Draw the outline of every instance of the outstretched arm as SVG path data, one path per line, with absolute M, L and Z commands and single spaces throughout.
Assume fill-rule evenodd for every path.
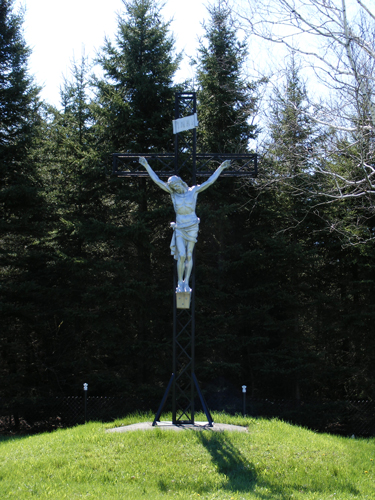
M 166 183 L 159 178 L 149 165 L 147 161 L 144 157 L 140 157 L 139 159 L 139 163 L 146 168 L 147 171 L 152 180 L 162 189 L 168 192 L 169 193 L 171 193 L 171 190 L 167 183 Z
M 206 181 L 200 185 L 196 186 L 196 192 L 198 193 L 205 190 L 206 189 L 210 186 L 217 180 L 221 173 L 224 169 L 229 167 L 231 162 L 229 161 L 231 160 L 226 160 L 219 166 L 213 174 L 209 177 L 207 181 Z

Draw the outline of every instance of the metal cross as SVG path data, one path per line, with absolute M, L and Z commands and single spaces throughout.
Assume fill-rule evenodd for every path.
M 222 154 L 214 153 L 196 154 L 196 117 L 197 109 L 195 92 L 176 93 L 175 100 L 175 119 L 174 123 L 175 141 L 175 154 L 167 153 L 156 154 L 152 153 L 117 153 L 113 154 L 113 175 L 120 177 L 148 177 L 148 173 L 139 166 L 138 159 L 143 156 L 152 165 L 155 172 L 160 178 L 176 175 L 189 179 L 189 185 L 195 185 L 197 177 L 209 177 L 220 163 L 226 160 L 231 160 L 231 167 L 223 171 L 220 177 L 257 177 L 257 154 Z M 157 425 L 165 403 L 172 389 L 172 424 L 194 424 L 195 414 L 195 398 L 197 393 L 209 425 L 214 425 L 211 415 L 199 386 L 195 373 L 195 273 L 193 268 L 191 279 L 192 288 L 191 303 L 187 304 L 177 300 L 174 292 L 173 321 L 173 368 L 172 375 L 154 419 L 153 425 Z M 175 265 L 174 280 L 174 291 L 177 282 Z

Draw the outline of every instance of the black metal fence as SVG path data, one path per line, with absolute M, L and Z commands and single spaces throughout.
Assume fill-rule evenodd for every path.
M 254 398 L 247 398 L 245 406 L 246 411 L 246 415 L 258 418 L 278 418 L 291 423 L 305 427 L 318 432 L 335 434 L 344 436 L 369 437 L 375 436 L 375 402 L 363 400 L 353 401 L 312 401 L 261 399 Z M 232 413 L 239 412 L 239 401 L 233 401 L 225 406 L 225 411 Z M 221 410 L 221 405 L 212 400 L 209 406 L 212 411 Z
M 206 399 L 211 411 L 224 411 L 231 414 L 242 414 L 245 409 L 246 415 L 258 418 L 276 418 L 320 432 L 326 432 L 345 436 L 368 437 L 375 436 L 375 401 L 306 401 L 265 399 L 257 398 L 246 398 L 245 408 L 242 395 L 240 394 L 226 395 L 216 394 Z M 140 402 L 136 405 L 127 398 L 119 396 L 111 397 L 87 397 L 87 393 L 79 397 L 53 397 L 22 399 L 17 401 L 0 399 L 0 434 L 29 433 L 43 432 L 82 424 L 86 421 L 111 421 L 124 416 L 135 411 L 156 411 L 159 401 L 156 397 L 154 401 Z M 199 411 L 199 400 L 195 407 Z

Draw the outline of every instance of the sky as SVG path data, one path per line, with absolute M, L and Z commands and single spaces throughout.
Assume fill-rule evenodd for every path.
M 15 0 L 15 8 L 22 6 L 26 9 L 24 16 L 24 37 L 28 46 L 33 50 L 29 60 L 29 69 L 37 84 L 43 87 L 41 97 L 48 103 L 59 107 L 60 101 L 60 90 L 64 77 L 70 78 L 71 65 L 73 60 L 80 61 L 83 54 L 90 59 L 94 57 L 97 50 L 103 46 L 105 35 L 113 41 L 118 27 L 117 14 L 124 11 L 122 0 Z M 203 35 L 204 31 L 201 25 L 202 21 L 208 17 L 206 8 L 207 2 L 203 0 L 191 0 L 187 2 L 180 0 L 166 0 L 162 13 L 165 21 L 173 19 L 171 26 L 176 42 L 177 52 L 185 51 L 185 58 L 180 71 L 175 78 L 181 80 L 193 76 L 193 71 L 189 64 L 189 58 L 196 55 L 198 44 L 198 38 Z

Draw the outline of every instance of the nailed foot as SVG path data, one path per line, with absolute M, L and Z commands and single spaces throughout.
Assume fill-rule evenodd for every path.
M 183 282 L 179 282 L 177 287 L 176 289 L 176 293 L 191 293 L 192 291 L 192 290 L 189 286 L 187 282 L 186 284 L 183 280 Z

